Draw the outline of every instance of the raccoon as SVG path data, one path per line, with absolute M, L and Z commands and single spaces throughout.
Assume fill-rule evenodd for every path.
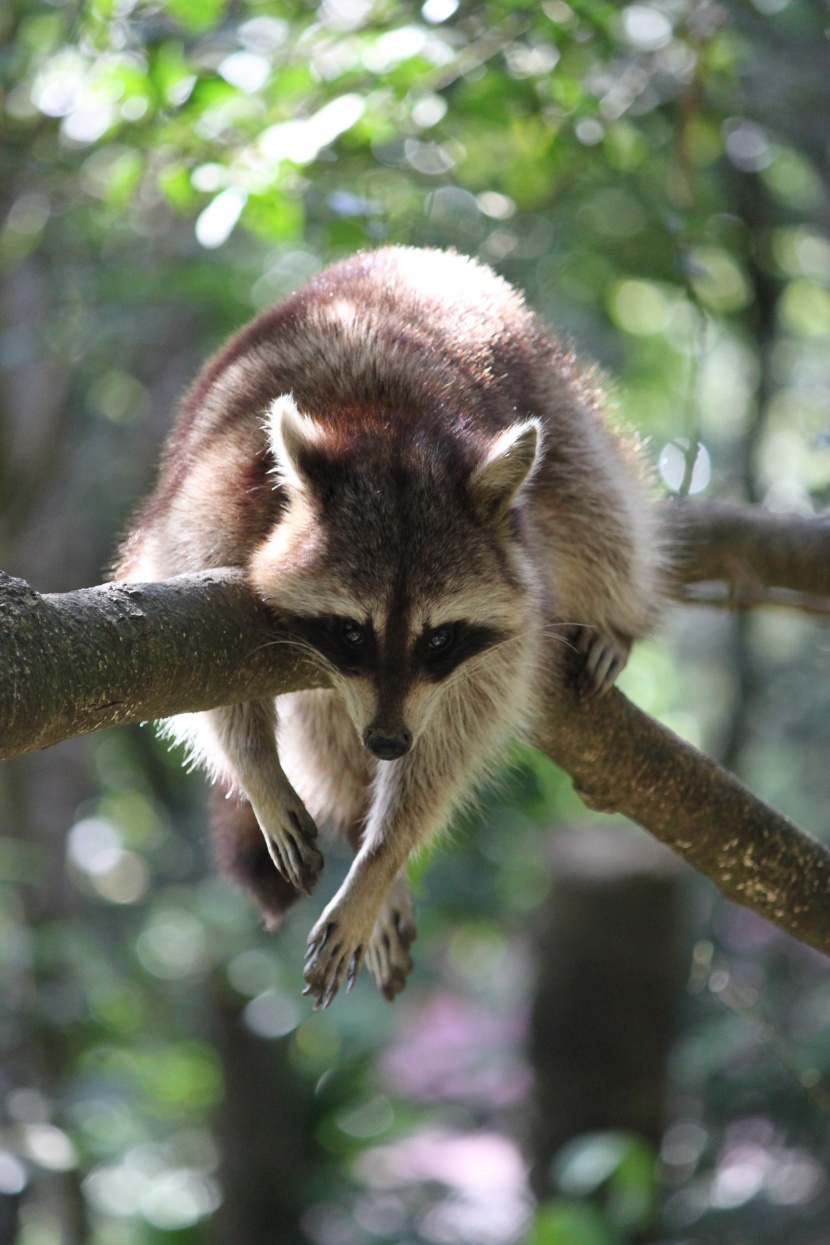
M 660 606 L 665 557 L 637 455 L 607 429 L 596 393 L 511 286 L 480 263 L 451 251 L 388 247 L 339 261 L 243 329 L 210 361 L 186 397 L 162 459 L 159 482 L 123 548 L 117 577 L 147 581 L 223 565 L 244 567 L 254 592 L 288 623 L 298 646 L 324 670 L 331 687 L 229 706 L 173 720 L 170 729 L 231 797 L 219 816 L 217 851 L 226 868 L 252 890 L 272 928 L 301 893 L 311 891 L 322 865 L 315 825 L 326 818 L 349 836 L 356 855 L 346 879 L 309 934 L 304 991 L 325 1008 L 345 982 L 350 989 L 364 959 L 383 994 L 391 1000 L 405 985 L 415 927 L 405 864 L 502 760 L 511 739 L 532 736 L 546 670 L 575 648 L 578 686 L 586 696 L 608 689 L 624 666 L 632 641 L 650 630 Z

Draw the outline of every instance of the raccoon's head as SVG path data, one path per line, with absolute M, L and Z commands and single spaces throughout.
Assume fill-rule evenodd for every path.
M 532 475 L 539 453 L 540 427 L 535 419 L 523 421 L 482 442 L 391 417 L 384 428 L 377 418 L 330 423 L 302 414 L 289 395 L 274 402 L 269 413 L 269 434 L 279 482 L 289 501 L 282 519 L 252 557 L 249 575 L 257 592 L 288 618 L 296 631 L 320 655 L 364 744 L 378 759 L 397 760 L 417 741 L 447 683 L 472 671 L 488 651 L 522 633 L 532 587 L 515 512 L 523 487 Z

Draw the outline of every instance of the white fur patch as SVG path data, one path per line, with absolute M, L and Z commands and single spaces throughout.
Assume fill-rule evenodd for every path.
M 533 418 L 506 429 L 494 438 L 485 457 L 472 473 L 470 487 L 474 502 L 492 514 L 503 513 L 518 501 L 522 488 L 532 477 L 541 457 L 542 435 L 541 421 Z
M 312 418 L 300 412 L 291 393 L 282 395 L 271 403 L 267 413 L 266 429 L 269 437 L 269 442 L 275 458 L 275 473 L 282 484 L 297 491 L 303 491 L 307 486 L 300 464 L 303 452 L 319 445 L 322 438 L 322 431 Z

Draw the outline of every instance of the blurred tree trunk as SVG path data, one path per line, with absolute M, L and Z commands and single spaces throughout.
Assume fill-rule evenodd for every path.
M 211 1225 L 211 1241 L 216 1245 L 292 1245 L 303 1239 L 299 1219 L 309 1200 L 305 1180 L 321 1157 L 313 1137 L 316 1119 L 313 1103 L 304 1092 L 305 1081 L 297 1076 L 289 1064 L 287 1039 L 264 1039 L 248 1030 L 237 1007 L 216 993 L 213 1019 L 215 1044 L 223 1064 L 225 1091 L 215 1128 L 220 1154 L 219 1177 L 224 1200 Z
M 663 1126 L 667 1061 L 674 1038 L 688 975 L 689 951 L 683 866 L 669 851 L 652 841 L 619 828 L 609 830 L 592 825 L 557 835 L 552 852 L 553 886 L 539 925 L 536 952 L 538 975 L 531 1020 L 530 1053 L 535 1082 L 530 1144 L 531 1180 L 538 1197 L 550 1196 L 549 1172 L 553 1158 L 565 1142 L 586 1132 L 614 1129 L 632 1131 L 658 1145 Z

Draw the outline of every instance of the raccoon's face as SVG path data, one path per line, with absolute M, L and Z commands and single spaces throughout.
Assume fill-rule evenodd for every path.
M 290 501 L 285 516 L 252 558 L 250 572 L 255 590 L 289 618 L 295 631 L 321 658 L 365 746 L 380 760 L 402 757 L 423 732 L 440 697 L 451 683 L 472 673 L 493 649 L 520 634 L 527 614 L 529 583 L 521 548 L 511 529 L 510 512 L 538 457 L 538 425 L 530 420 L 500 434 L 471 462 L 462 462 L 449 445 L 377 438 L 335 447 L 328 431 L 299 413 L 291 398 L 284 397 L 272 406 L 270 431 L 280 479 Z

